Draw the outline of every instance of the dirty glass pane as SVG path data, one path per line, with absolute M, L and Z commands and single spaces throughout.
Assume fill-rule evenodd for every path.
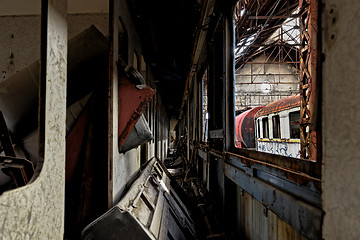
M 300 139 L 300 126 L 299 122 L 300 118 L 300 111 L 295 111 L 297 112 L 292 112 L 289 114 L 290 124 L 290 138 L 293 139 Z

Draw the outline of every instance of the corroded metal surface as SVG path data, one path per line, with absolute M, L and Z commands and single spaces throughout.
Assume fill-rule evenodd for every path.
M 297 235 L 303 235 L 309 239 L 321 239 L 321 226 L 323 213 L 321 209 L 313 206 L 306 202 L 301 200 L 293 195 L 288 193 L 277 186 L 273 186 L 273 183 L 269 184 L 258 178 L 256 174 L 251 177 L 251 172 L 245 172 L 239 168 L 231 165 L 232 164 L 225 164 L 224 169 L 225 176 L 229 178 L 256 200 L 254 203 L 260 204 L 264 206 L 265 215 L 268 208 L 272 211 L 281 219 L 287 223 L 293 228 Z M 244 231 L 253 231 L 257 228 L 257 234 L 267 234 L 266 229 L 262 232 L 261 228 L 265 227 L 268 225 L 261 222 L 254 222 L 255 226 L 247 224 Z M 251 212 L 253 213 L 257 210 L 250 204 L 245 207 Z M 247 215 L 245 220 L 250 223 L 253 215 Z M 266 239 L 268 238 L 258 237 L 261 235 L 256 235 L 249 239 Z M 280 238 L 280 236 L 276 239 L 291 239 L 293 238 L 286 237 Z
M 248 193 L 239 187 L 237 189 L 237 208 L 239 212 L 237 222 L 238 231 L 242 232 L 245 238 L 243 239 L 271 240 L 277 240 L 281 239 L 292 240 L 305 240 L 306 238 L 299 233 L 299 232 L 284 221 L 279 218 L 276 214 L 258 201 Z
M 260 110 L 256 113 L 255 118 L 273 113 L 275 113 L 300 106 L 300 95 L 298 94 L 296 95 L 290 96 L 277 101 L 269 104 Z
M 318 83 L 319 53 L 320 52 L 318 40 L 318 0 L 302 0 L 299 4 L 301 14 L 300 21 L 301 37 L 300 44 L 300 99 L 301 103 L 300 120 L 301 157 L 305 159 L 317 160 L 320 152 L 319 127 L 317 123 L 318 115 L 318 102 L 319 90 L 317 87 Z
M 255 148 L 255 133 L 254 118 L 255 114 L 263 107 L 258 107 L 246 111 L 237 116 L 235 120 L 235 128 L 236 134 L 235 132 L 236 143 L 235 141 L 236 147 L 240 147 Z

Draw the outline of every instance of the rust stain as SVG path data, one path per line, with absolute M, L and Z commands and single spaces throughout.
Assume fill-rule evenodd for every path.
M 293 169 L 290 169 L 278 166 L 273 164 L 260 161 L 242 156 L 237 155 L 235 154 L 227 153 L 226 158 L 227 159 L 232 155 L 238 157 L 243 164 L 250 168 L 252 164 L 259 164 L 266 165 L 270 167 L 272 167 L 284 172 L 288 179 L 293 181 L 301 185 L 305 185 L 310 182 L 313 182 L 315 186 L 318 190 L 321 190 L 321 180 L 317 178 L 311 176 L 305 173 L 297 171 Z M 296 165 L 296 163 L 291 163 L 291 165 Z M 236 166 L 231 165 L 234 167 Z
M 279 100 L 275 102 L 269 104 L 263 108 L 259 110 L 255 116 L 255 118 L 269 114 L 278 112 L 293 108 L 298 107 L 300 107 L 300 96 L 301 95 L 297 94 Z

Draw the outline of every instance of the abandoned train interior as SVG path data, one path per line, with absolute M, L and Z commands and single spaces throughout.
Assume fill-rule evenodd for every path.
M 360 2 L 354 0 L 32 0 L 0 0 L 0 239 L 66 239 L 166 239 L 171 240 L 194 239 L 247 239 L 252 240 L 289 239 L 360 239 L 360 156 L 359 91 L 360 29 L 359 20 Z

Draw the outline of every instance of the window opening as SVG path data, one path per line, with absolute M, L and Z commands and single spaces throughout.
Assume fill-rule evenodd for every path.
M 279 115 L 276 115 L 272 117 L 273 131 L 273 138 L 281 138 L 280 127 L 280 119 Z
M 268 118 L 266 117 L 262 119 L 263 133 L 263 138 L 269 138 L 269 133 Z
M 278 0 L 273 0 L 271 5 L 267 2 L 238 0 L 234 9 L 234 33 L 235 43 L 234 54 L 235 76 L 234 90 L 236 115 L 235 122 L 235 137 L 234 142 L 237 147 L 252 149 L 245 144 L 240 146 L 236 144 L 238 140 L 236 134 L 241 133 L 241 140 L 254 138 L 256 150 L 276 154 L 281 154 L 272 150 L 281 147 L 279 141 L 270 141 L 274 139 L 289 138 L 288 120 L 280 121 L 280 116 L 287 115 L 289 111 L 288 107 L 283 108 L 282 100 L 287 102 L 290 98 L 301 101 L 298 97 L 300 90 L 300 22 L 299 1 L 292 4 L 284 4 Z M 300 105 L 291 102 L 291 107 Z M 256 125 L 250 126 L 249 122 Z M 252 134 L 250 138 L 247 134 Z
M 202 120 L 203 118 L 202 125 L 202 141 L 207 142 L 208 134 L 208 96 L 207 92 L 208 88 L 208 69 L 206 69 L 203 75 L 202 80 Z
M 260 121 L 258 118 L 257 123 L 257 138 L 260 138 L 261 137 L 260 132 Z
M 290 131 L 290 138 L 293 139 L 300 139 L 300 122 L 299 124 L 300 118 L 300 111 L 295 111 L 297 112 L 293 112 L 289 113 Z

